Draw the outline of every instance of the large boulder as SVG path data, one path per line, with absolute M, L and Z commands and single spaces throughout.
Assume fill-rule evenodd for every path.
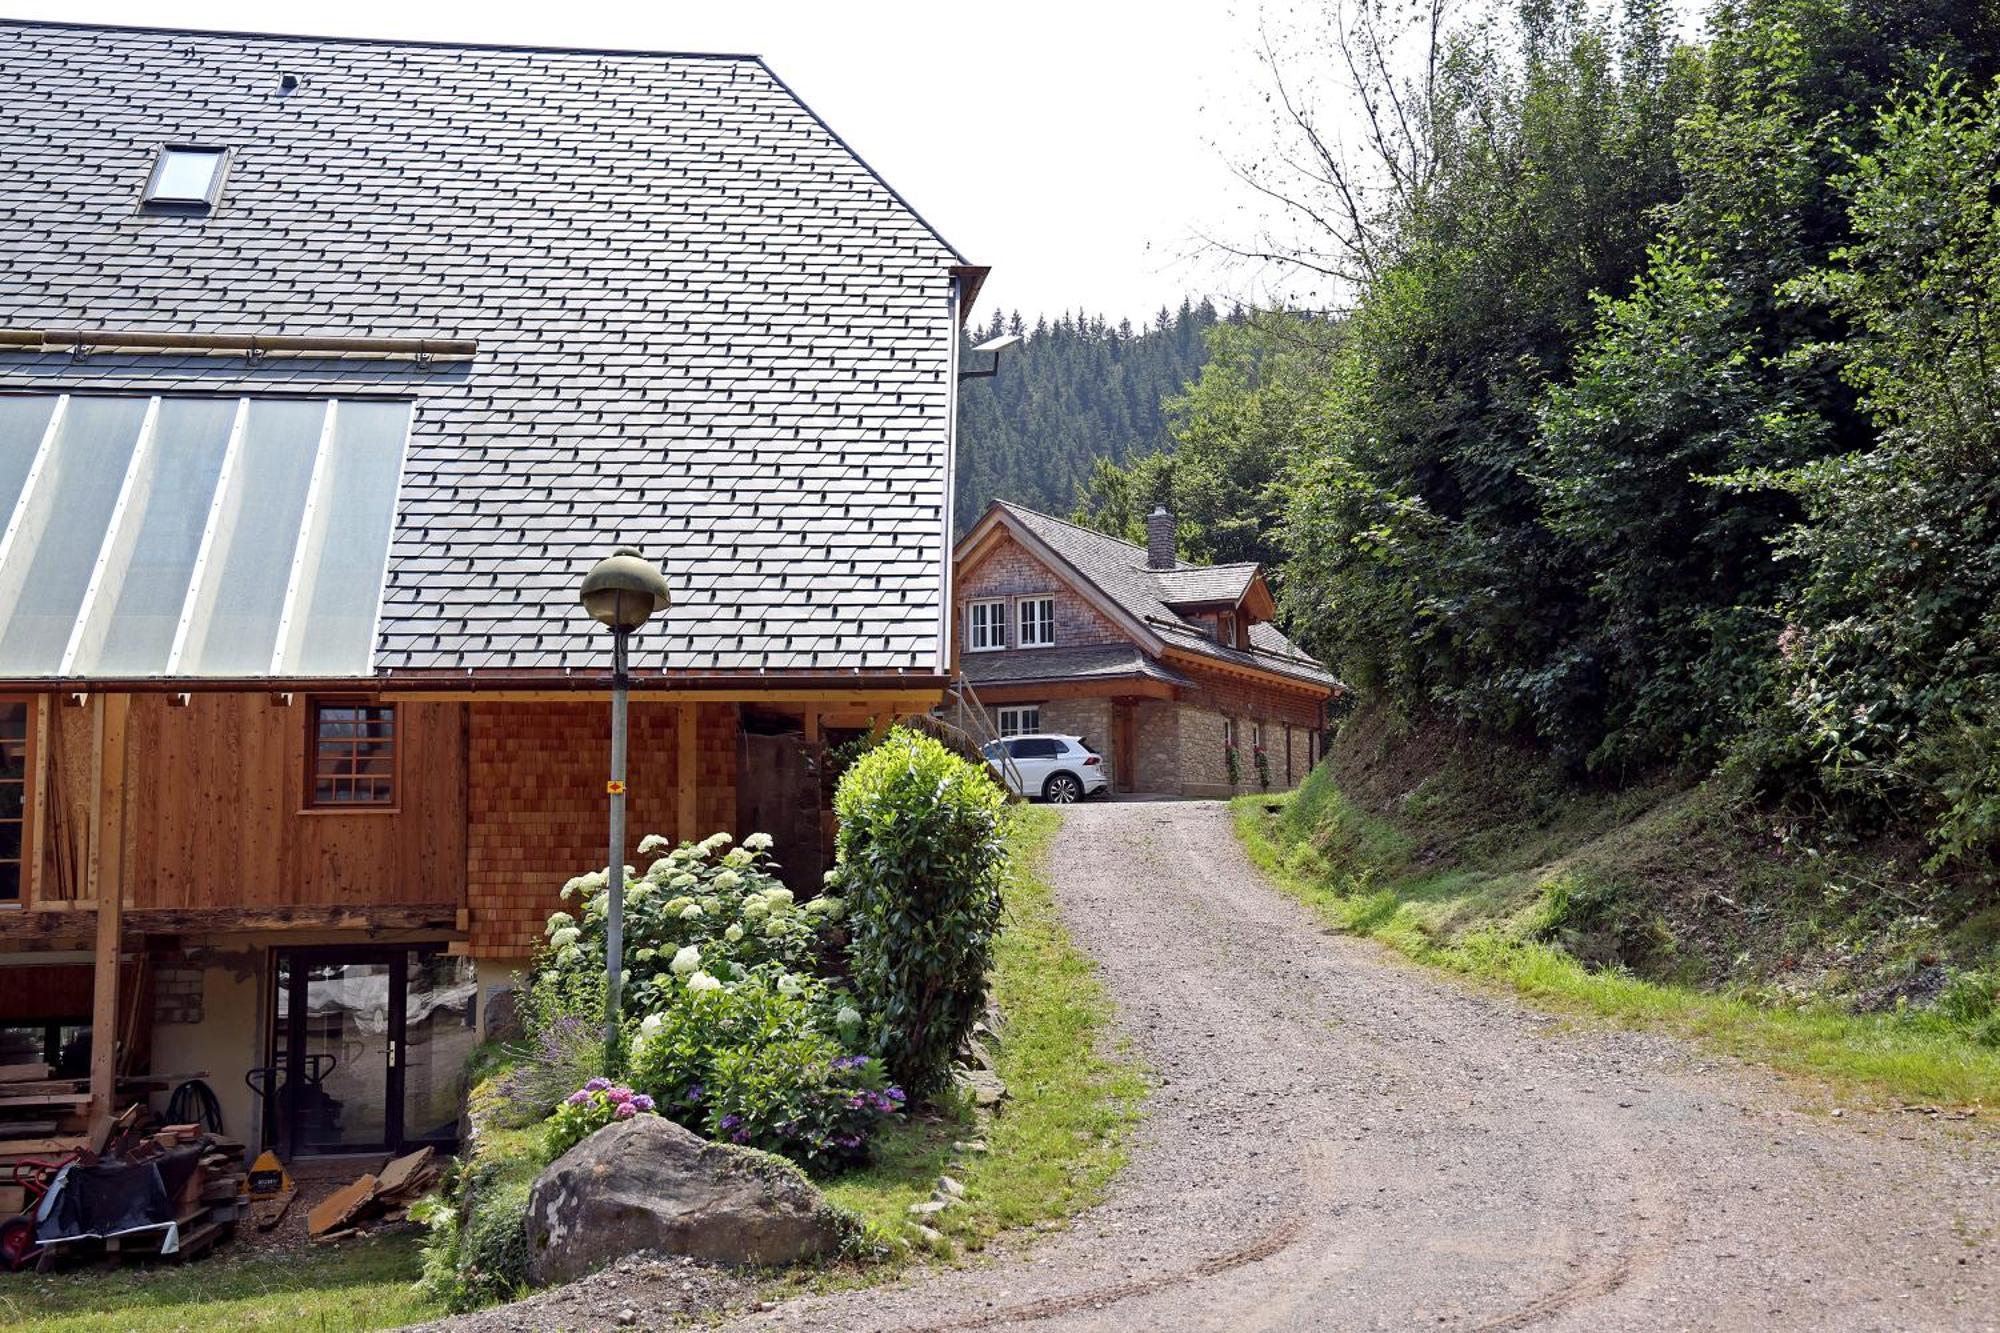
M 771 1155 L 708 1141 L 662 1117 L 644 1114 L 597 1130 L 545 1169 L 533 1184 L 526 1220 L 530 1275 L 537 1284 L 565 1283 L 632 1252 L 650 1250 L 733 1266 L 777 1266 L 825 1257 L 839 1251 L 856 1225 L 847 1215 L 830 1206 L 795 1166 Z

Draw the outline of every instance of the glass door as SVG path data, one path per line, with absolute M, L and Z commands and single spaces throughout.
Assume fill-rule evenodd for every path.
M 427 947 L 353 949 L 327 948 L 284 950 L 277 954 L 270 1080 L 276 1085 L 272 1105 L 279 1150 L 289 1156 L 396 1151 L 418 1142 L 450 1147 L 457 1143 L 465 1063 L 477 1038 L 473 1022 L 476 985 L 470 961 Z
M 476 983 L 471 959 L 411 949 L 404 957 L 405 989 L 403 1035 L 397 1063 L 403 1086 L 400 1140 L 405 1148 L 428 1143 L 447 1149 L 456 1145 L 459 1135 L 459 1118 L 465 1101 L 467 1061 L 477 1041 L 475 1010 Z

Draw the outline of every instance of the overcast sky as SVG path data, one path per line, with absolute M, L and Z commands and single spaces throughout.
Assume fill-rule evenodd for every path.
M 380 0 L 0 0 L 0 13 L 16 17 L 324 34 L 759 54 L 971 260 L 995 268 L 980 305 L 1040 313 L 1079 308 L 1138 320 L 1186 295 L 1259 296 L 1257 275 L 1228 270 L 1213 259 L 1188 261 L 1200 235 L 1251 231 L 1254 210 L 1226 168 L 1255 119 L 1256 66 L 1251 57 L 1258 0 L 1185 0 L 1177 5 L 1126 0 L 886 0 L 668 0 L 628 5 L 579 0 L 534 3 Z

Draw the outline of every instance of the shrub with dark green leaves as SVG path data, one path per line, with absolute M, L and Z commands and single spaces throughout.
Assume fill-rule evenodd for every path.
M 998 828 L 1003 795 L 984 770 L 960 758 L 928 736 L 899 727 L 845 773 L 836 796 L 837 866 L 831 877 L 847 902 L 851 983 L 869 1024 L 868 1046 L 912 1097 L 928 1097 L 947 1086 L 951 1058 L 981 1011 L 1000 910 L 1004 851 Z

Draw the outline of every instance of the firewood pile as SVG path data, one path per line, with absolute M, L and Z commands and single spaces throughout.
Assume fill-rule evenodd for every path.
M 333 1193 L 311 1210 L 308 1219 L 308 1233 L 313 1243 L 330 1243 L 364 1233 L 370 1225 L 404 1221 L 411 1205 L 437 1185 L 443 1171 L 433 1148 L 425 1147 L 391 1161 L 377 1174 L 367 1173 Z

